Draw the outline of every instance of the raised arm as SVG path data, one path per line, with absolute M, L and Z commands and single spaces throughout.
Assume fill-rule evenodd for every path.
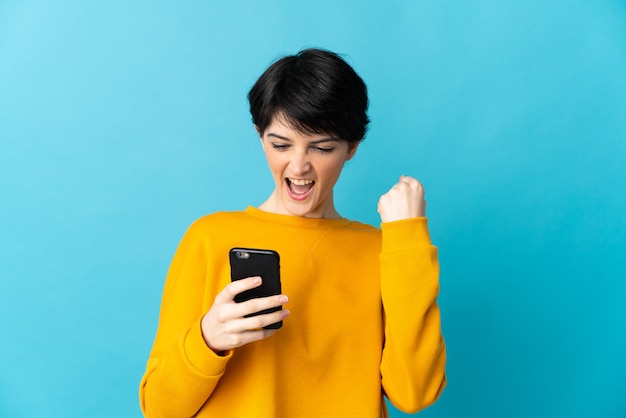
M 396 407 L 406 412 L 416 412 L 435 402 L 438 398 L 446 384 L 445 368 L 446 358 L 445 344 L 441 333 L 440 314 L 437 299 L 439 288 L 439 267 L 436 248 L 431 244 L 425 214 L 424 189 L 418 181 L 410 177 L 402 176 L 397 184 L 379 200 L 379 211 L 381 215 L 383 241 L 380 259 L 381 279 L 381 290 L 385 319 L 385 343 L 381 365 L 382 385 L 386 395 Z

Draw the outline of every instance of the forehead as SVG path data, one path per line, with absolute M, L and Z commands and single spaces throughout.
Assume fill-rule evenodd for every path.
M 287 140 L 295 140 L 318 141 L 322 140 L 333 141 L 341 141 L 332 135 L 325 133 L 312 132 L 305 127 L 297 125 L 297 122 L 293 122 L 281 114 L 274 117 L 266 130 L 265 135 Z

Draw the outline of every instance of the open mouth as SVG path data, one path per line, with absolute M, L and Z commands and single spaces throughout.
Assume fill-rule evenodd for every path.
M 296 200 L 304 200 L 309 195 L 315 184 L 315 181 L 309 179 L 305 179 L 285 178 L 290 197 Z

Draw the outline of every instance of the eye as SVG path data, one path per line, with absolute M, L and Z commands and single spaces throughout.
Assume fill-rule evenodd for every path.
M 330 153 L 336 148 L 332 147 L 322 147 L 316 146 L 318 147 L 314 147 L 314 150 L 322 154 L 325 154 Z
M 279 143 L 271 143 L 272 148 L 278 150 L 278 151 L 282 151 L 286 150 L 289 146 L 290 145 Z

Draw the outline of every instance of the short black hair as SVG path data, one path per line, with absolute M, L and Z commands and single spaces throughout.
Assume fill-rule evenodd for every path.
M 305 49 L 294 55 L 286 56 L 271 64 L 253 86 L 248 94 L 248 98 L 253 122 L 262 136 L 277 115 L 285 118 L 287 123 L 300 132 L 312 134 L 328 134 L 351 143 L 358 143 L 364 138 L 369 122 L 367 113 L 368 105 L 367 87 L 361 78 L 348 63 L 336 53 L 320 49 Z

